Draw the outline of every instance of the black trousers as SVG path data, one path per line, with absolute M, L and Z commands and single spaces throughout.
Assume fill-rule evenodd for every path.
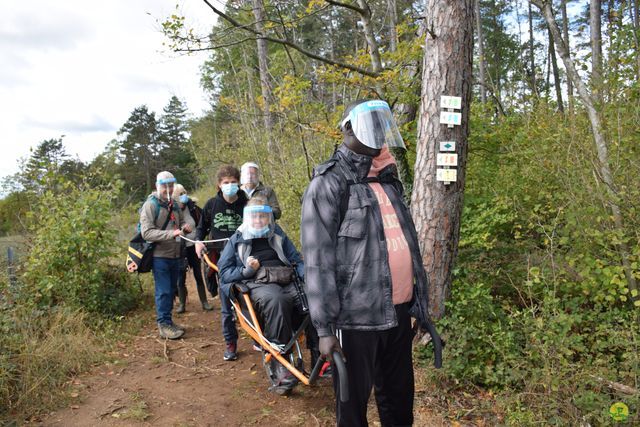
M 334 388 L 336 396 L 336 409 L 337 425 L 350 427 L 367 426 L 367 404 L 373 387 L 382 426 L 411 426 L 413 421 L 414 380 L 412 358 L 412 342 L 414 335 L 408 310 L 408 303 L 395 306 L 399 326 L 383 331 L 338 330 L 338 335 L 346 360 L 349 389 L 349 400 L 344 403 L 340 401 L 339 382 L 337 371 L 334 366 L 333 373 Z
M 302 304 L 294 284 L 283 286 L 276 284 L 262 284 L 247 282 L 247 286 L 250 290 L 250 297 L 255 309 L 265 337 L 271 341 L 285 346 L 290 340 L 293 334 L 300 326 L 304 319 Z M 317 332 L 310 322 L 305 331 L 307 335 L 306 344 L 308 349 L 317 351 L 318 347 Z
M 178 288 L 182 289 L 186 293 L 186 270 L 187 264 L 191 268 L 196 284 L 197 291 L 201 302 L 206 302 L 207 300 L 204 281 L 202 275 L 201 260 L 196 256 L 195 246 L 189 246 L 185 248 L 184 254 L 183 265 L 178 281 Z M 185 259 L 187 263 L 184 263 Z

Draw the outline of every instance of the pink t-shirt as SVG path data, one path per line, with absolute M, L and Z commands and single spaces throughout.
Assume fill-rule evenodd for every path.
M 370 186 L 374 192 L 377 198 L 382 218 L 388 254 L 389 265 L 391 273 L 393 297 L 393 304 L 395 305 L 411 301 L 413 294 L 413 270 L 411 253 L 403 231 L 401 227 L 395 210 L 390 200 L 382 187 L 379 183 L 369 183 Z M 388 151 L 385 146 L 379 156 L 374 159 L 369 176 L 377 176 L 378 172 L 387 165 L 396 162 Z

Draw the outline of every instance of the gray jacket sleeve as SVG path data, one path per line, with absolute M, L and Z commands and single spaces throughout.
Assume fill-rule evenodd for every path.
M 331 328 L 335 323 L 340 311 L 340 303 L 336 280 L 336 246 L 340 212 L 340 186 L 336 177 L 326 176 L 318 176 L 312 180 L 304 195 L 302 210 L 301 237 L 304 258 L 305 272 L 305 281 L 307 285 L 310 312 L 313 324 L 317 330 L 320 337 L 332 335 Z
M 152 201 L 148 200 L 143 205 L 140 214 L 141 233 L 143 238 L 144 239 L 150 242 L 159 242 L 173 239 L 173 230 L 161 230 L 162 225 L 158 226 L 154 220 L 156 206 Z M 157 221 L 164 225 L 168 212 L 161 209 Z

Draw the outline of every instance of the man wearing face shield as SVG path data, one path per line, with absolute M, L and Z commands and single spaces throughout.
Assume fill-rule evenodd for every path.
M 157 320 L 160 337 L 171 339 L 179 339 L 184 333 L 184 329 L 173 322 L 172 317 L 173 302 L 181 269 L 181 243 L 178 237 L 192 231 L 177 201 L 173 199 L 173 195 L 176 179 L 170 172 L 164 171 L 157 174 L 156 191 L 149 196 L 143 205 L 140 212 L 140 223 L 142 236 L 145 240 L 155 243 L 152 268 L 155 286 L 155 300 Z
M 347 366 L 349 390 L 349 401 L 341 402 L 338 375 L 334 369 L 337 425 L 342 426 L 367 426 L 367 402 L 374 386 L 381 425 L 412 425 L 413 419 L 414 380 L 411 351 L 413 335 L 411 317 L 416 318 L 418 327 L 431 329 L 434 342 L 439 339 L 430 324 L 428 312 L 428 282 L 418 244 L 417 234 L 409 210 L 403 200 L 403 188 L 398 178 L 396 164 L 387 147 L 405 147 L 387 103 L 380 100 L 356 101 L 347 107 L 340 125 L 343 135 L 343 143 L 329 160 L 315 169 L 313 178 L 303 197 L 301 232 L 309 306 L 313 324 L 319 333 L 321 354 L 330 359 L 335 351 L 342 354 Z
M 264 185 L 260 180 L 260 170 L 258 165 L 253 162 L 246 162 L 241 167 L 241 175 L 240 180 L 241 184 L 241 188 L 246 195 L 248 199 L 257 196 L 261 196 L 267 199 L 267 205 L 271 206 L 275 220 L 281 219 L 281 211 L 275 191 L 270 187 Z
M 302 260 L 294 245 L 279 226 L 274 223 L 273 210 L 267 203 L 265 198 L 257 196 L 249 200 L 244 210 L 243 223 L 230 240 L 223 251 L 219 263 L 221 283 L 221 292 L 229 296 L 233 283 L 243 282 L 250 290 L 250 297 L 259 318 L 265 336 L 269 341 L 285 346 L 302 320 L 301 305 L 293 282 L 294 266 L 300 276 L 305 272 Z M 283 366 L 273 359 L 274 367 L 279 382 L 274 390 L 280 394 L 287 394 L 297 383 L 297 379 Z

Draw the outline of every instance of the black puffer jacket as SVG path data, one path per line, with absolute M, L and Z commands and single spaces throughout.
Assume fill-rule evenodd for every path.
M 301 235 L 309 302 L 312 319 L 320 337 L 331 335 L 331 328 L 361 330 L 386 330 L 398 325 L 392 299 L 391 275 L 382 219 L 376 196 L 366 180 L 372 161 L 372 157 L 358 155 L 342 144 L 331 159 L 315 169 L 314 176 L 303 198 Z M 404 202 L 402 186 L 398 179 L 395 165 L 391 165 L 379 172 L 378 179 L 394 208 L 411 252 L 414 275 L 414 291 L 410 312 L 426 329 L 429 325 L 428 308 L 428 281 L 422 262 L 415 227 L 408 208 Z

